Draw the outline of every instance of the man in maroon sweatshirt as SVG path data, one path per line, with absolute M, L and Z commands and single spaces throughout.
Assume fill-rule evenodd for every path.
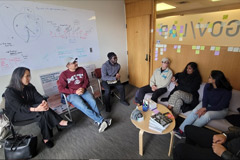
M 110 126 L 111 124 L 112 119 L 104 119 L 101 115 L 96 104 L 96 102 L 92 95 L 92 94 L 87 91 L 87 87 L 89 87 L 89 81 L 88 76 L 85 69 L 82 67 L 78 67 L 78 65 L 77 58 L 76 58 L 69 57 L 65 59 L 66 62 L 66 66 L 68 69 L 62 72 L 59 77 L 59 81 L 58 88 L 60 92 L 66 94 L 67 96 L 67 100 L 77 108 L 80 110 L 90 118 L 96 122 L 98 123 L 99 128 L 99 132 L 103 132 L 106 128 Z M 87 106 L 83 100 L 85 100 L 90 106 L 90 108 Z

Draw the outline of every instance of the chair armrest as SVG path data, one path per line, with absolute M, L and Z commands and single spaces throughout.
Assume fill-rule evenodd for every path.
M 94 91 L 92 85 L 90 85 L 90 88 L 93 95 L 94 95 Z

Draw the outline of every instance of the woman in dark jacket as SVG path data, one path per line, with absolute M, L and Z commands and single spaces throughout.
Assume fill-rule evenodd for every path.
M 175 85 L 175 87 L 171 92 L 169 96 L 170 97 L 168 103 L 168 108 L 172 110 L 175 117 L 179 114 L 181 110 L 184 112 L 191 110 L 199 103 L 199 97 L 198 90 L 202 81 L 202 79 L 199 72 L 197 64 L 195 62 L 191 62 L 189 63 L 188 63 L 183 72 L 175 74 L 172 79 L 172 81 Z
M 55 127 L 62 128 L 66 128 L 72 125 L 72 123 L 64 120 L 57 114 L 49 108 L 48 103 L 44 99 L 37 91 L 36 89 L 30 82 L 31 77 L 29 69 L 24 67 L 17 67 L 13 72 L 9 85 L 4 93 L 6 101 L 5 107 L 6 109 L 6 114 L 12 123 L 16 122 L 30 120 L 36 120 L 38 123 L 43 137 L 43 141 L 46 145 L 46 146 L 50 148 L 54 146 L 53 142 L 51 141 L 52 135 L 53 137 L 52 130 Z

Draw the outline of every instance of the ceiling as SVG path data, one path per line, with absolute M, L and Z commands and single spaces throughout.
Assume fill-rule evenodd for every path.
M 156 12 L 156 17 L 158 18 L 175 15 L 180 15 L 189 14 L 202 13 L 209 12 L 226 10 L 235 9 L 239 9 L 240 7 L 240 0 L 223 0 L 215 2 L 213 2 L 210 0 L 156 0 L 157 3 L 163 2 L 174 6 L 177 8 L 168 10 L 162 11 L 160 11 Z

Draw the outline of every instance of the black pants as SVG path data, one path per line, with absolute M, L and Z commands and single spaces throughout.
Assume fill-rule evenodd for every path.
M 135 102 L 141 104 L 143 103 L 143 100 L 146 93 L 153 93 L 151 98 L 154 102 L 158 103 L 157 102 L 158 97 L 159 97 L 166 92 L 167 92 L 167 88 L 160 88 L 154 91 L 153 92 L 150 86 L 151 85 L 146 85 L 146 86 L 140 88 L 136 93 L 135 98 Z
M 43 137 L 43 139 L 49 139 L 53 136 L 52 129 L 57 126 L 62 119 L 58 114 L 53 111 L 54 110 L 49 109 L 48 111 L 43 112 L 39 112 L 21 113 L 15 113 L 14 118 L 14 122 L 24 121 L 31 120 L 37 120 L 34 122 L 38 122 L 38 124 L 41 130 L 41 133 Z M 39 117 L 40 115 L 40 119 Z
M 181 143 L 177 145 L 174 149 L 173 155 L 173 159 L 176 160 L 196 159 L 200 159 L 202 160 L 206 159 L 211 160 L 218 160 L 222 159 L 222 158 L 215 154 L 212 149 L 213 137 L 214 134 L 218 134 L 214 132 L 207 129 L 194 126 L 190 125 L 189 125 L 185 127 L 186 141 L 186 143 Z
M 125 91 L 124 87 L 120 82 L 119 80 L 116 84 L 109 84 L 105 81 L 102 81 L 102 85 L 104 89 L 104 102 L 106 107 L 106 111 L 109 112 L 111 111 L 110 98 L 111 88 L 113 87 L 117 88 L 118 91 L 120 95 L 120 100 L 123 101 L 125 100 Z

